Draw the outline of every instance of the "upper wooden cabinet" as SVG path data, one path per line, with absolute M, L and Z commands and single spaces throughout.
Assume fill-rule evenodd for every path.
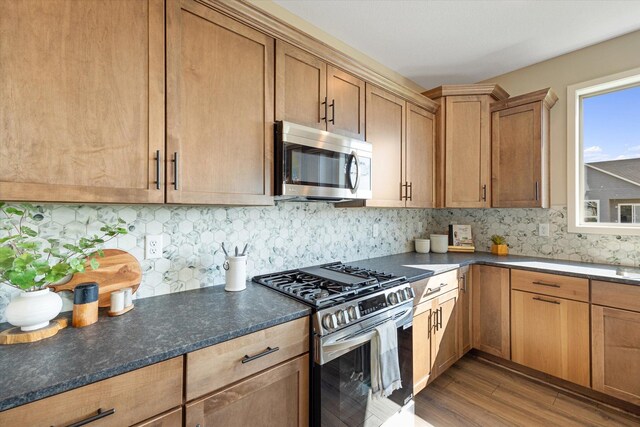
M 550 110 L 559 98 L 549 88 L 497 102 L 491 105 L 492 117 L 492 207 L 550 207 L 549 183 L 549 150 L 550 128 Z
M 365 140 L 365 82 L 358 78 L 329 64 L 299 48 L 278 40 L 276 44 L 276 120 L 284 120 L 328 131 L 361 140 Z
M 504 359 L 510 359 L 511 352 L 510 347 L 510 286 L 509 269 L 505 268 L 482 265 L 473 265 L 472 270 L 473 283 L 472 304 L 473 332 L 473 347 Z
M 167 165 L 168 172 L 167 203 L 264 205 L 272 204 L 274 93 L 274 39 L 252 29 L 193 0 L 168 0 L 167 5 Z
M 491 164 L 491 137 L 490 102 L 507 98 L 508 94 L 499 85 L 451 85 L 438 87 L 422 94 L 440 103 L 440 108 L 437 113 L 437 165 L 438 175 L 436 181 L 438 207 L 452 207 L 481 208 L 490 206 L 491 198 L 490 168 Z
M 0 1 L 0 77 L 0 200 L 77 202 L 160 203 L 164 201 L 163 171 L 165 114 L 164 109 L 164 2 L 160 0 L 105 1 L 104 0 Z
M 407 102 L 406 111 L 406 147 L 404 151 L 405 187 L 409 186 L 405 192 L 406 206 L 414 208 L 435 208 L 435 177 L 436 173 L 435 150 L 436 125 L 434 113 Z

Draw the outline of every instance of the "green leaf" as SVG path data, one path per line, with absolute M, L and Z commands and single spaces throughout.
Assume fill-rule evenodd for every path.
M 68 250 L 72 252 L 79 253 L 83 253 L 83 250 L 79 247 L 75 245 L 71 244 L 64 244 L 63 247 Z
M 96 258 L 91 258 L 90 263 L 90 267 L 91 265 L 92 270 L 94 270 L 98 269 L 100 264 Z
M 0 244 L 4 243 L 17 238 L 21 236 L 17 235 L 11 235 L 3 238 L 0 238 Z
M 4 207 L 6 204 L 5 202 L 0 202 L 0 208 Z
M 15 252 L 14 251 L 11 247 L 7 246 L 0 246 L 0 260 L 9 258 L 13 258 L 15 256 Z
M 24 213 L 24 211 L 22 211 L 16 208 L 12 207 L 7 207 L 5 210 L 6 213 L 15 215 L 22 216 Z
M 38 275 L 46 275 L 51 269 L 51 268 L 48 262 L 44 260 L 37 260 L 39 261 L 34 261 L 32 265 L 35 269 Z
M 126 224 L 126 221 L 124 219 L 120 218 L 117 219 L 118 223 L 122 224 Z
M 35 286 L 34 280 L 37 274 L 35 269 L 30 269 L 23 271 L 9 271 L 7 276 L 11 283 L 17 286 L 22 289 L 28 289 Z
M 41 243 L 36 241 L 31 241 L 33 242 L 22 242 L 16 243 L 16 246 L 22 249 L 31 250 L 37 250 L 41 247 Z
M 119 234 L 123 234 L 123 235 L 128 233 L 128 230 L 124 228 L 120 227 L 116 228 L 117 233 Z

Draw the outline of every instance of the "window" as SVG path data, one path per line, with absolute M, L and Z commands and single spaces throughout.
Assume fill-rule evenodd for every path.
M 640 235 L 640 68 L 631 71 L 571 86 L 567 88 L 568 184 L 569 232 Z

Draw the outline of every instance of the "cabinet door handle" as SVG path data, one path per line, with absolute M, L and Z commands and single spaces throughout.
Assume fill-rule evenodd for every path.
M 482 186 L 482 200 L 485 201 L 487 200 L 487 186 L 486 184 Z
M 461 276 L 462 284 L 463 282 L 462 292 L 466 293 L 467 291 L 467 278 L 466 274 L 464 274 Z
M 401 181 L 400 183 L 400 199 L 401 201 L 407 199 L 406 194 L 406 184 L 403 184 Z
M 432 288 L 427 288 L 427 289 L 424 295 L 426 296 L 429 295 L 439 292 L 442 289 L 443 285 L 443 283 L 436 288 L 430 289 Z
M 331 107 L 332 111 L 332 116 L 331 120 L 329 120 L 334 126 L 335 124 L 335 101 L 333 98 L 332 101 L 330 105 L 329 106 Z
M 68 427 L 78 427 L 83 426 L 98 420 L 114 414 L 115 412 L 115 408 L 107 409 L 109 410 L 104 411 L 99 407 L 96 414 L 78 422 L 69 425 Z
M 174 152 L 174 159 L 172 160 L 173 164 L 174 174 L 174 183 L 173 181 L 174 190 L 178 190 L 179 186 L 178 185 L 178 166 L 179 156 L 177 152 Z
M 549 283 L 539 281 L 535 281 L 531 284 L 537 285 L 551 287 L 556 288 L 560 288 L 561 286 L 557 284 Z
M 411 202 L 412 200 L 412 192 L 413 194 L 412 187 L 412 182 L 408 183 L 409 194 L 408 198 Z
M 327 97 L 324 97 L 324 102 L 321 103 L 321 105 L 324 105 L 324 117 L 321 117 L 320 121 L 325 121 L 326 124 L 327 122 L 327 115 L 328 110 L 327 101 Z
M 535 200 L 538 201 L 539 199 L 539 183 L 537 180 L 535 183 Z
M 242 364 L 247 363 L 267 355 L 275 352 L 279 350 L 279 347 L 273 347 L 275 348 L 267 347 L 267 349 L 262 352 L 257 354 L 253 356 L 245 355 L 241 361 Z
M 427 333 L 428 338 L 431 338 L 431 331 L 433 326 L 432 325 L 432 318 L 434 313 L 432 311 L 430 314 L 429 312 L 428 323 L 428 335 Z
M 548 303 L 555 304 L 560 304 L 560 302 L 552 300 L 549 300 L 538 297 L 533 297 L 533 300 L 535 300 Z
M 439 331 L 442 327 L 442 310 L 443 308 L 441 307 L 437 310 L 439 311 L 438 320 L 438 329 Z
M 156 185 L 156 189 L 159 190 L 161 186 L 160 171 L 160 163 L 161 161 L 160 150 L 156 150 L 155 163 L 156 161 L 156 182 L 155 180 Z

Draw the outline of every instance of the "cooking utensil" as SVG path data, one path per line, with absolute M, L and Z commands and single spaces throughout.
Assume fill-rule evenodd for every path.
M 246 254 L 247 249 L 248 247 L 248 243 L 246 244 L 245 245 L 241 254 L 241 256 L 245 256 Z
M 226 256 L 228 257 L 229 255 L 224 245 L 224 242 L 222 242 L 221 245 L 221 247 L 225 255 Z
M 82 273 L 77 273 L 72 277 L 70 281 L 64 284 L 50 286 L 55 292 L 68 291 L 73 292 L 76 286 L 84 283 L 93 282 L 97 283 L 99 287 L 99 307 L 110 307 L 110 293 L 124 288 L 131 287 L 134 293 L 139 287 L 142 277 L 142 271 L 139 263 L 135 257 L 129 253 L 118 249 L 105 249 L 103 257 L 95 256 L 100 264 L 97 270 L 92 270 L 88 259 L 85 266 L 86 270 Z

